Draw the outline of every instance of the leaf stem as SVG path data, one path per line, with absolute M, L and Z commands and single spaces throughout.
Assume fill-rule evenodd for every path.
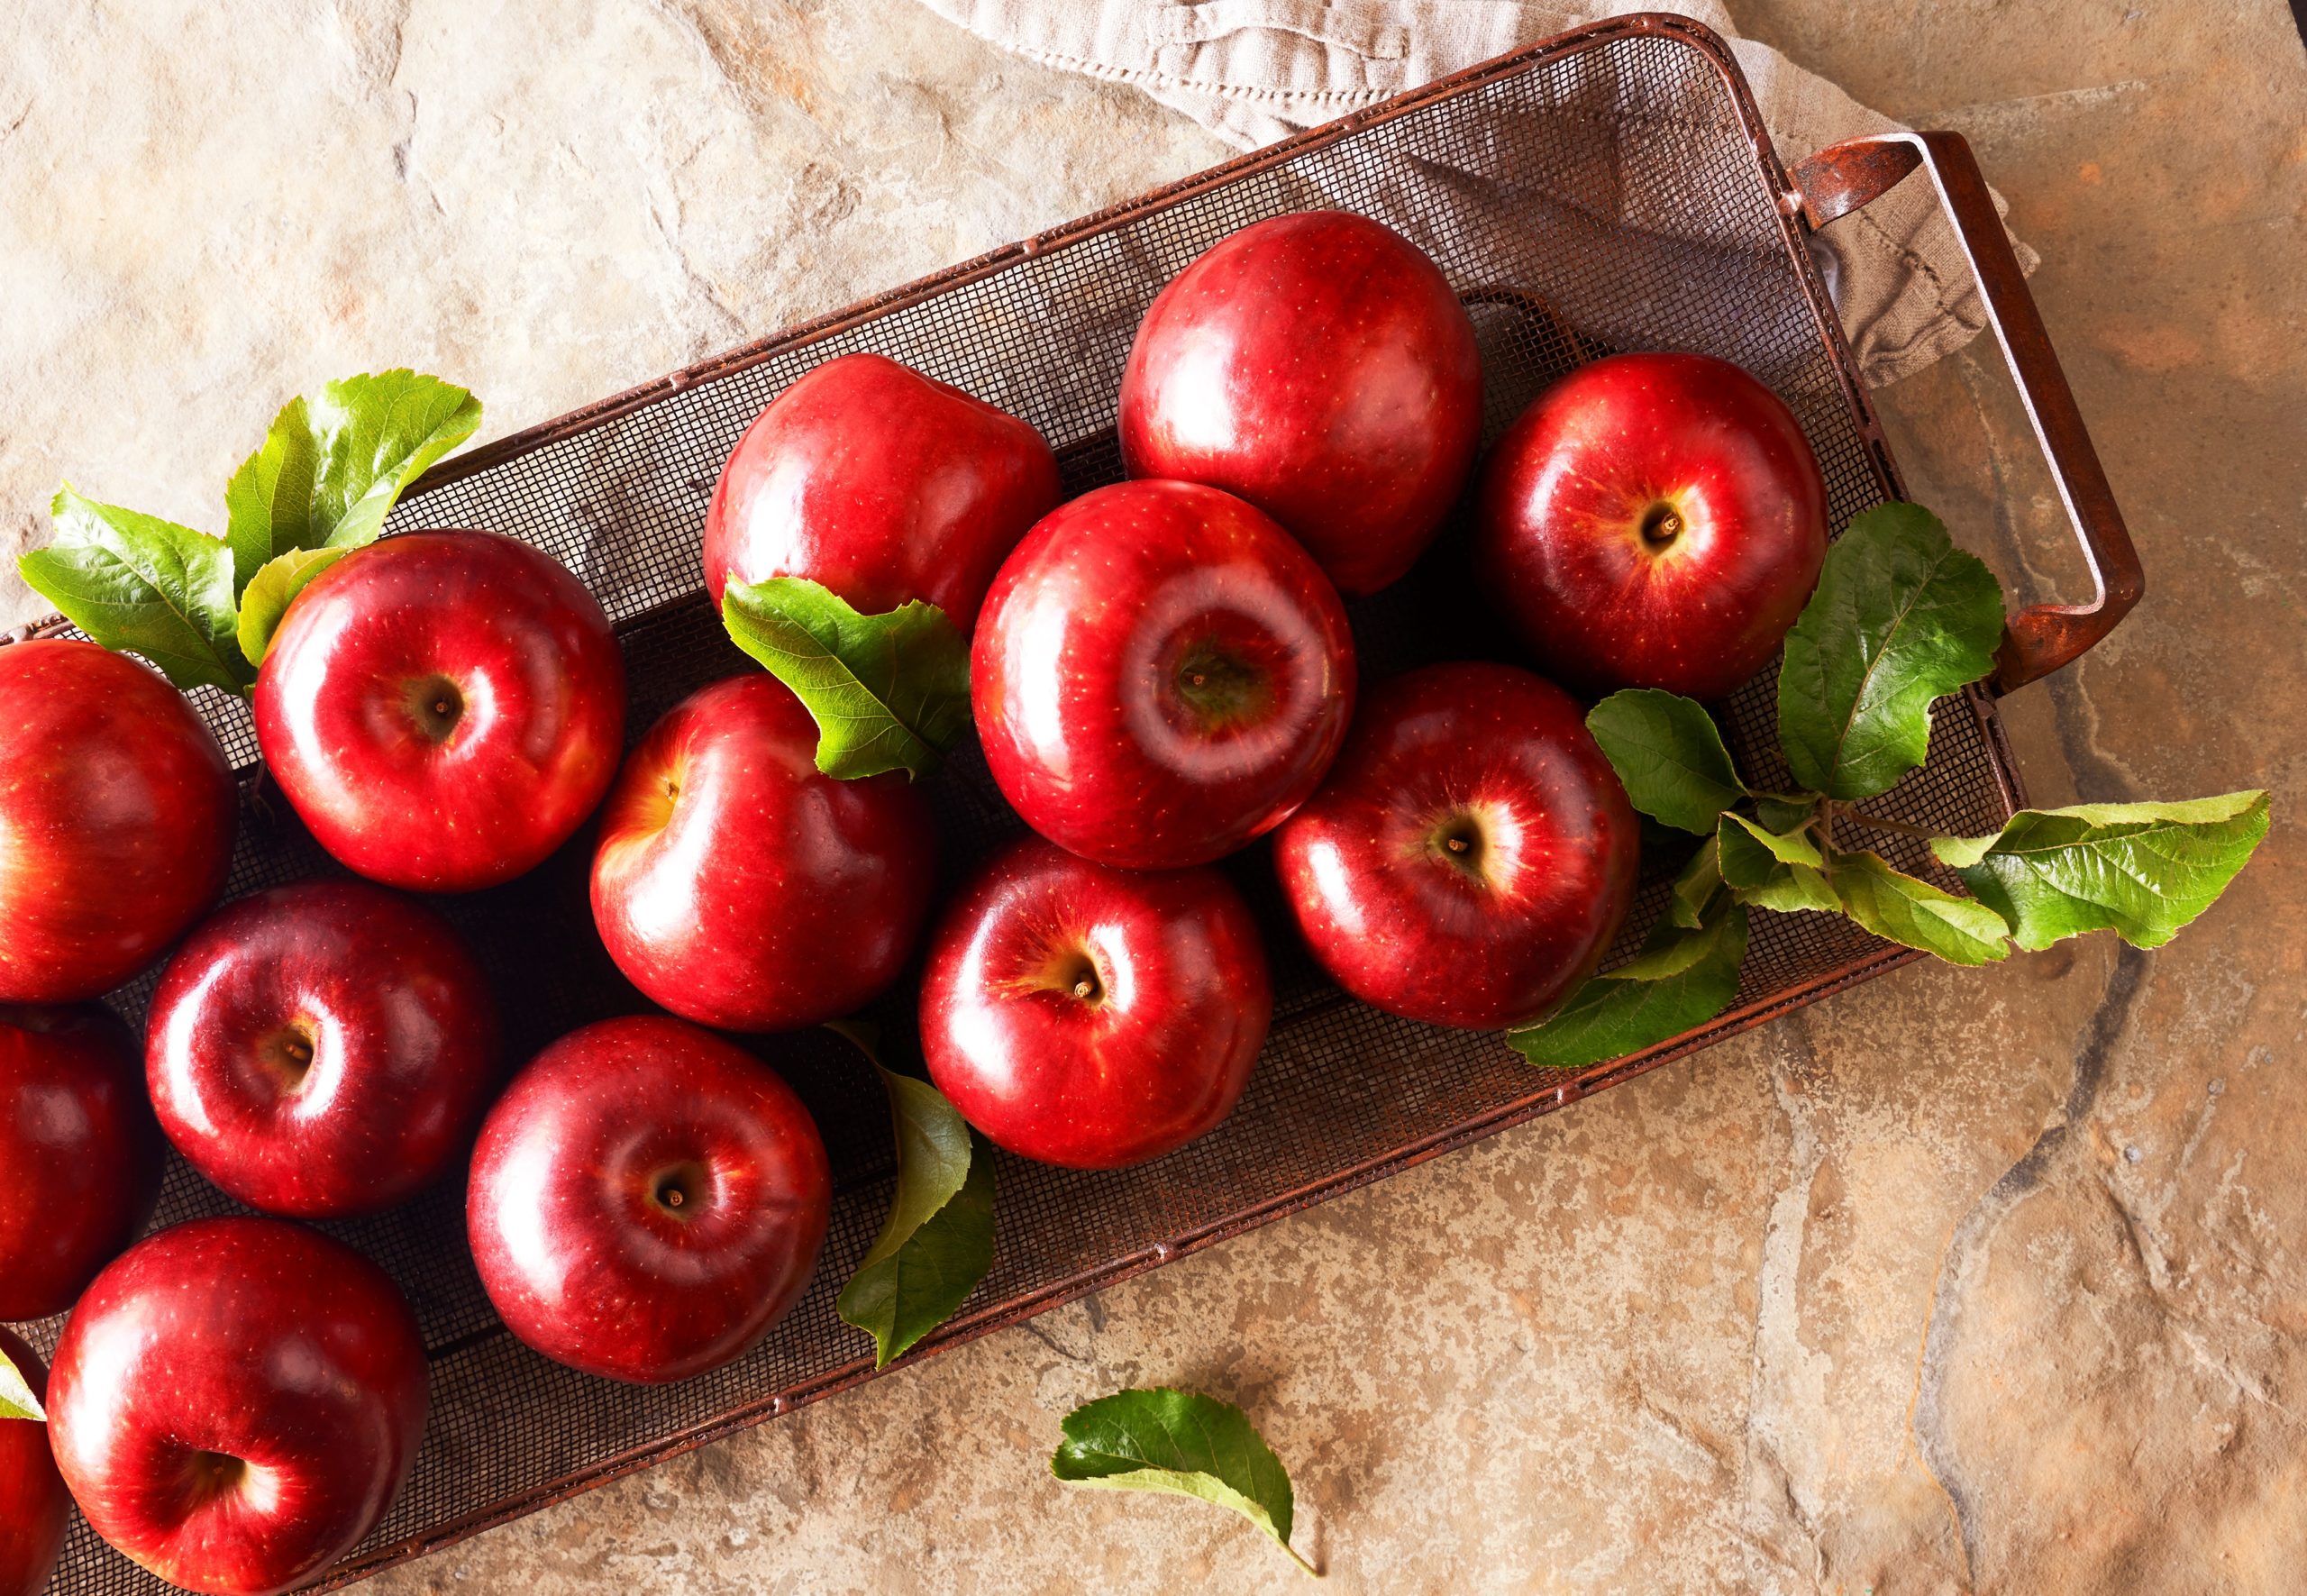
M 1863 825 L 1925 840 L 1939 834 L 1929 828 L 1869 815 L 1852 807 L 1845 807 L 1841 812 L 1856 822 Z
M 1318 1579 L 1325 1577 L 1322 1571 L 1317 1568 L 1304 1557 L 1286 1540 L 1279 1543 L 1286 1553 L 1308 1576 Z

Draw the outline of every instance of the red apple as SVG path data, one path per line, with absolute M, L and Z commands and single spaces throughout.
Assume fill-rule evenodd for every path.
M 1135 869 L 1181 868 L 1216 860 L 1272 828 L 1311 793 L 1343 741 L 1354 698 L 1354 649 L 1341 601 L 1312 560 L 1265 515 L 1228 494 L 1190 483 L 1135 481 L 1099 489 L 1059 507 L 1031 532 L 997 577 L 973 643 L 972 697 L 975 722 L 991 774 L 1014 808 L 1041 834 L 1089 859 Z
M 898 976 L 926 920 L 935 874 L 935 839 L 927 799 L 896 771 L 856 780 L 833 780 L 816 770 L 816 725 L 789 689 L 763 672 L 715 682 L 674 707 L 630 755 L 605 809 L 590 884 L 595 922 L 615 962 L 652 999 L 679 1015 L 727 1030 L 764 1031 L 800 1027 L 853 1012 Z
M 110 1010 L 90 1005 L 68 1008 L 0 1008 L 0 1320 L 38 1319 L 68 1309 L 97 1271 L 127 1246 L 151 1214 L 160 1186 L 164 1147 L 146 1099 L 134 1036 Z
M 57 1347 L 48 1403 L 55 1458 L 77 1502 L 100 1537 L 159 1577 L 193 1591 L 245 1596 L 287 1591 L 330 1566 L 377 1525 L 406 1479 L 424 1427 L 429 1390 L 424 1349 L 406 1300 L 383 1272 L 340 1244 L 287 1221 L 237 1217 L 192 1221 L 144 1240 L 105 1270 L 84 1296 Z
M 214 737 L 174 687 L 141 663 L 78 640 L 36 640 L 0 647 L 0 1003 L 68 1003 L 96 997 L 124 982 L 150 962 L 221 895 L 232 852 L 237 801 L 233 774 Z
M 1490 1028 L 1531 1019 L 1584 980 L 1607 951 L 1629 906 L 1637 871 L 1638 822 L 1611 768 L 1584 725 L 1581 707 L 1560 689 L 1526 671 L 1494 664 L 1451 663 L 1415 670 L 1374 689 L 1328 781 L 1276 834 L 1276 867 L 1299 926 L 1317 960 L 1352 994 L 1389 1012 L 1436 1024 Z
M 292 604 L 260 668 L 254 700 L 258 741 L 272 776 L 323 847 L 362 876 L 415 891 L 459 892 L 497 884 L 528 871 L 564 842 L 592 811 L 613 777 L 623 734 L 624 661 L 604 611 L 579 580 L 540 550 L 508 537 L 480 532 L 420 532 L 394 536 L 348 555 L 314 581 Z
M 169 962 L 153 996 L 146 1035 L 146 1074 L 162 1129 L 196 1169 L 230 1195 L 260 1210 L 302 1218 L 340 1218 L 383 1209 L 414 1195 L 461 1153 L 496 1079 L 498 1026 L 492 996 L 460 936 L 428 908 L 366 882 L 328 880 L 272 889 L 233 902 L 194 930 Z
M 46 1426 L 30 1419 L 0 1418 L 0 1596 L 41 1596 L 56 1565 L 69 1521 L 72 1502 L 52 1457 Z M 37 1396 L 45 1397 L 45 1370 L 29 1345 L 4 1328 L 0 1328 L 0 1353 L 14 1364 Z
M 827 1156 L 809 1112 L 778 1076 L 727 1041 L 665 1016 L 602 1021 L 566 1035 L 537 1055 L 489 1115 L 475 1154 L 468 1210 L 471 1250 L 490 1300 L 515 1336 L 547 1356 L 587 1373 L 643 1384 L 681 1380 L 727 1363 L 754 1345 L 800 1296 L 811 1277 L 829 1225 L 831 1190 Z
M 1766 387 L 1733 364 L 1694 353 L 1637 353 L 1606 358 L 1575 370 L 1543 393 L 1498 442 L 1486 470 L 1477 512 L 1474 556 L 1482 579 L 1547 671 L 1584 689 L 1655 688 L 1704 699 L 1724 697 L 1767 664 L 1817 584 L 1827 546 L 1825 484 L 1795 416 Z
M 1125 369 L 1119 397 L 1119 443 L 1132 477 L 1183 479 L 1226 489 L 1264 510 L 1297 536 L 1343 592 L 1372 593 L 1402 577 L 1431 540 L 1467 476 L 1477 447 L 1482 397 L 1480 360 L 1472 323 L 1442 272 L 1418 249 L 1381 223 L 1341 211 L 1318 211 L 1269 219 L 1234 232 L 1189 265 L 1158 295 L 1140 327 Z
M 716 610 L 727 582 L 747 583 L 787 576 L 816 579 L 863 613 L 881 613 L 918 598 L 935 605 L 965 633 L 971 628 L 994 572 L 1018 538 L 1062 497 L 1057 465 L 1048 443 L 1032 425 L 964 392 L 877 354 L 859 352 L 827 360 L 792 383 L 756 417 L 725 462 L 708 510 L 704 538 L 704 576 Z
M 1082 860 L 1037 838 L 1026 838 L 1000 853 L 956 898 L 934 933 L 921 999 L 921 1037 L 932 1080 L 967 1119 L 1003 1149 L 1048 1163 L 1087 1169 L 1130 1166 L 1172 1151 L 1213 1129 L 1234 1109 L 1266 1035 L 1273 1006 L 1266 959 L 1251 914 L 1225 878 L 1208 868 L 1156 872 L 1124 871 Z

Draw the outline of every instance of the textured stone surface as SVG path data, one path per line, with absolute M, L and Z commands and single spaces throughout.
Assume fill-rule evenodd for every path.
M 1301 1588 L 1255 1532 L 1198 1504 L 1062 1490 L 1044 1469 L 1065 1408 L 1124 1382 L 1188 1382 L 1247 1404 L 1298 1478 L 1303 1544 L 1345 1591 L 2289 1591 L 2307 1584 L 2307 1089 L 2300 1076 L 2307 942 L 2296 921 L 2307 759 L 2302 511 L 2307 61 L 2279 4 L 1911 4 L 1856 27 L 1835 0 L 1732 0 L 1740 24 L 1895 116 L 1965 131 L 2045 263 L 2033 282 L 2149 568 L 2147 604 L 2083 666 L 2006 706 L 2038 800 L 2275 789 L 2277 829 L 2226 905 L 2152 958 L 2091 941 L 1983 972 L 1905 971 L 1544 1121 L 397 1572 L 379 1591 L 959 1592 Z M 898 2 L 494 6 L 466 2 L 271 15 L 258 5 L 20 14 L 0 58 L 0 526 L 28 534 L 54 482 L 212 522 L 221 479 L 278 397 L 341 370 L 400 359 L 469 377 L 500 431 L 1217 160 L 1203 136 L 1125 93 L 1007 62 Z M 1883 397 L 1912 486 L 2022 591 L 2075 593 L 2082 577 L 1992 347 L 1978 346 Z

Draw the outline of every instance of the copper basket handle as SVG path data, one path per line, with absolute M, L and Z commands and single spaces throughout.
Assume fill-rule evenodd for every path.
M 1993 680 L 1997 693 L 2011 691 L 2069 664 L 2113 630 L 2142 597 L 2145 580 L 2138 556 L 1981 171 L 1965 139 L 1951 132 L 1897 132 L 1856 138 L 1829 146 L 1800 163 L 1791 173 L 1806 222 L 1814 231 L 1874 200 L 1919 166 L 1927 169 L 1982 293 L 1986 310 L 2095 582 L 2095 597 L 2089 605 L 2034 604 L 2009 616 Z

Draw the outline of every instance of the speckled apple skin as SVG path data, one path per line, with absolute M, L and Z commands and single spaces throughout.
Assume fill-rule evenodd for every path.
M 206 1178 L 241 1201 L 269 1213 L 319 1219 L 373 1212 L 410 1198 L 460 1155 L 498 1077 L 499 1028 L 495 1001 L 468 948 L 451 926 L 420 904 L 364 881 L 332 880 L 292 884 L 237 899 L 201 924 L 174 954 L 155 991 L 146 1029 L 146 1076 L 154 1109 L 168 1137 Z M 265 1042 L 293 1025 L 307 1033 L 312 1060 L 299 1084 L 290 1085 L 261 1056 Z
M 863 614 L 883 613 L 915 599 L 935 604 L 964 633 L 972 626 L 992 576 L 1018 539 L 1062 497 L 1059 471 L 1050 445 L 1029 423 L 880 355 L 860 351 L 824 362 L 791 384 L 752 422 L 725 462 L 708 508 L 702 551 L 707 588 L 717 610 L 726 585 L 789 576 L 816 579 Z
M 409 1307 L 391 1281 L 360 1255 L 317 1233 L 283 1220 L 237 1217 L 192 1221 L 139 1243 L 96 1278 L 58 1345 L 50 1391 L 50 1437 L 66 1482 L 95 1529 L 116 1548 L 167 1581 L 194 1591 L 246 1596 L 288 1591 L 334 1562 L 376 1526 L 406 1481 L 424 1432 L 429 1391 L 424 1350 Z M 201 1453 L 240 1460 L 257 1471 L 229 1490 L 204 1498 L 192 1487 Z
M 1431 541 L 1467 477 L 1477 449 L 1482 399 L 1481 362 L 1471 320 L 1443 274 L 1421 251 L 1381 223 L 1345 212 L 1318 211 L 1268 219 L 1229 234 L 1188 266 L 1157 296 L 1138 330 L 1119 388 L 1119 440 L 1130 476 L 1200 481 L 1238 495 L 1271 515 L 1303 543 L 1342 592 L 1368 595 L 1400 578 Z
M 0 1008 L 0 1320 L 27 1321 L 68 1310 L 97 1271 L 126 1247 L 150 1217 L 159 1190 L 164 1146 L 147 1099 L 134 1036 L 110 1010 L 88 1004 L 63 1008 Z
M 53 1460 L 45 1426 L 19 1420 L 0 1420 L 0 1596 L 41 1596 L 56 1565 L 70 1518 L 72 1502 Z M 32 1349 L 13 1333 L 0 1327 L 0 1349 L 25 1378 L 36 1397 L 45 1397 L 45 1368 Z
M 1062 506 L 1032 531 L 996 577 L 972 646 L 972 710 L 988 765 L 1002 793 L 1034 830 L 1085 858 L 1133 869 L 1175 869 L 1208 862 L 1236 850 L 1275 825 L 1311 793 L 1341 745 L 1352 714 L 1355 686 L 1354 647 L 1341 600 L 1310 557 L 1266 515 L 1227 493 L 1185 482 L 1135 481 L 1099 489 Z M 1223 647 L 1259 674 L 1270 697 L 1254 716 L 1212 729 L 1178 697 L 1180 662 L 1207 646 Z
M 216 900 L 224 884 L 234 834 L 237 800 L 232 772 L 215 739 L 176 689 L 142 664 L 78 640 L 32 640 L 0 648 L 0 1002 L 52 1004 L 94 999 L 136 975 Z
M 290 606 L 260 670 L 253 707 L 260 746 L 273 778 L 321 845 L 360 875 L 409 890 L 457 893 L 504 882 L 540 864 L 592 813 L 615 773 L 624 729 L 625 679 L 622 657 L 603 608 L 577 578 L 537 548 L 495 533 L 445 531 L 406 533 L 352 552 L 317 578 Z M 454 685 L 465 707 L 445 741 L 424 734 L 406 707 L 412 690 L 436 678 Z
M 1705 700 L 1727 696 L 1767 664 L 1816 587 L 1827 549 L 1826 490 L 1816 460 L 1795 416 L 1768 388 L 1731 362 L 1690 353 L 1641 352 L 1607 358 L 1576 369 L 1539 396 L 1493 447 L 1478 501 L 1474 550 L 1482 581 L 1547 674 L 1598 694 L 1625 687 L 1659 688 Z M 1646 543 L 1639 529 L 1646 509 L 1670 504 L 1685 527 L 1663 552 Z
M 681 1380 L 729 1363 L 756 1344 L 807 1289 L 829 1226 L 831 1186 L 827 1155 L 807 1109 L 776 1074 L 727 1041 L 668 1016 L 643 1016 L 603 1021 L 564 1036 L 533 1059 L 488 1116 L 475 1153 L 467 1217 L 473 1255 L 492 1303 L 515 1336 L 550 1358 L 588 1373 L 641 1384 Z M 659 1176 L 684 1167 L 703 1172 L 681 1218 L 651 1198 Z
M 922 1041 L 932 1080 L 968 1120 L 1005 1150 L 1045 1163 L 1082 1169 L 1126 1167 L 1169 1153 L 1217 1126 L 1236 1104 L 1267 1034 L 1273 1005 L 1267 962 L 1256 926 L 1236 891 L 1215 871 L 1132 871 L 1086 862 L 1039 838 L 1026 838 L 998 854 L 957 896 L 933 934 L 920 1004 Z M 1093 962 L 1103 994 L 1094 1004 L 1047 979 L 1052 965 L 1085 953 Z
M 711 683 L 666 714 L 631 754 L 606 806 L 590 879 L 595 923 L 616 964 L 652 999 L 679 1016 L 727 1030 L 773 1031 L 808 1026 L 853 1013 L 897 978 L 926 924 L 937 869 L 935 823 L 924 792 L 898 771 L 848 781 L 825 776 L 815 767 L 817 726 L 792 692 L 763 671 Z
M 1584 725 L 1582 707 L 1561 689 L 1527 671 L 1492 663 L 1435 664 L 1392 679 L 1372 691 L 1325 787 L 1276 834 L 1275 864 L 1302 934 L 1320 963 L 1353 995 L 1396 1015 L 1438 1024 L 1484 1029 L 1528 1020 L 1586 978 L 1609 947 L 1630 903 L 1638 867 L 1638 822 L 1613 771 Z M 1497 847 L 1498 878 L 1485 885 L 1439 855 L 1428 839 L 1454 813 L 1482 811 Z

